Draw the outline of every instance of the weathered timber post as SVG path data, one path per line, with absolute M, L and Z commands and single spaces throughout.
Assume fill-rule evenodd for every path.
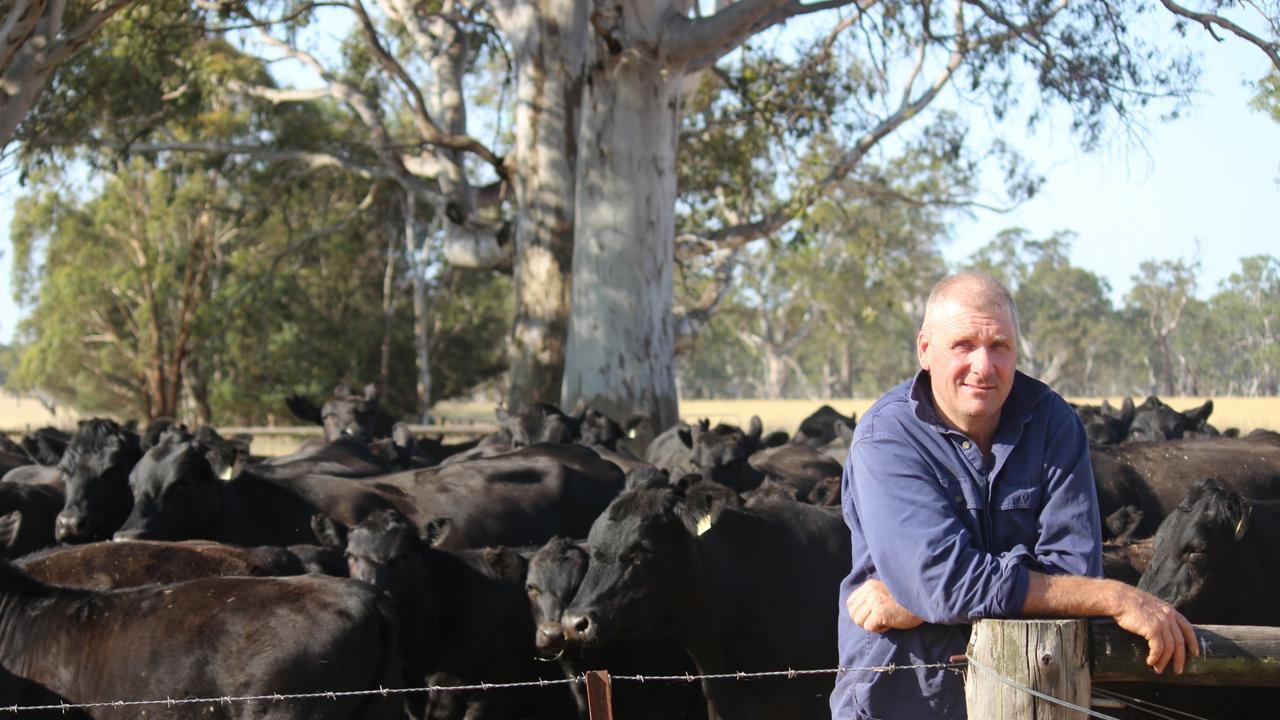
M 1091 677 L 1094 682 L 1148 682 L 1189 685 L 1280 687 L 1280 628 L 1251 626 L 1194 625 L 1200 657 L 1187 657 L 1184 674 L 1175 676 L 1169 667 L 1160 675 L 1145 664 L 1149 646 L 1144 639 L 1119 628 L 1112 621 L 1090 621 L 1091 649 Z
M 970 659 L 966 674 L 965 691 L 968 717 L 983 720 L 1034 718 L 1038 720 L 1086 720 L 1086 714 L 1034 696 L 1001 681 L 996 675 L 1015 684 L 1081 707 L 1089 708 L 1091 689 L 1088 655 L 1089 641 L 1087 623 L 1083 620 L 981 620 L 974 624 L 967 653 Z
M 589 720 L 613 720 L 611 701 L 611 684 L 608 671 L 586 671 L 585 676 L 589 716 Z

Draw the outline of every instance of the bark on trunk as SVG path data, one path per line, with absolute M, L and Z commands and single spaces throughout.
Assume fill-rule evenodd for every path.
M 500 5 L 499 20 L 506 35 L 511 38 L 517 72 L 515 172 L 511 174 L 519 214 L 516 223 L 516 259 L 514 267 L 515 315 L 509 348 L 508 406 L 521 407 L 534 402 L 559 402 L 565 363 L 565 345 L 569 322 L 579 110 L 582 99 L 581 65 L 586 42 L 587 0 L 524 0 Z
M 426 287 L 426 272 L 429 258 L 430 236 L 424 237 L 419 248 L 415 200 L 412 192 L 406 191 L 405 214 L 405 246 L 412 276 L 415 357 L 418 376 L 417 388 L 422 425 L 429 423 L 429 410 L 431 403 L 429 308 Z
M 650 49 L 661 45 L 634 42 L 623 52 L 608 29 L 599 27 L 588 49 L 578 164 L 572 309 L 562 401 L 567 406 L 581 399 L 610 416 L 624 418 L 636 413 L 648 416 L 656 428 L 667 428 L 677 420 L 674 350 L 672 279 L 674 231 L 675 169 L 680 71 L 668 69 Z M 637 2 L 624 4 L 619 24 L 656 28 L 662 10 Z M 612 19 L 594 19 L 603 25 Z

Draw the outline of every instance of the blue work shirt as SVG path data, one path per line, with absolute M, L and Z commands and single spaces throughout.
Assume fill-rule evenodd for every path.
M 915 378 L 892 389 L 865 413 L 854 434 L 842 481 L 842 511 L 852 534 L 852 570 L 841 584 L 838 611 L 840 667 L 848 668 L 935 664 L 965 652 L 973 619 L 1018 617 L 1029 588 L 1029 571 L 1101 577 L 1100 519 L 1086 435 L 1073 409 L 1046 385 L 1019 372 L 1002 410 L 990 455 L 985 458 L 976 441 L 944 424 L 933 404 L 928 373 L 921 371 Z M 891 672 L 855 671 L 839 673 L 830 703 L 834 720 L 889 720 L 964 719 L 966 715 L 962 678 L 955 670 L 902 669 Z M 846 600 L 867 579 L 880 579 L 898 603 L 926 622 L 915 629 L 870 633 L 858 627 L 848 615 Z

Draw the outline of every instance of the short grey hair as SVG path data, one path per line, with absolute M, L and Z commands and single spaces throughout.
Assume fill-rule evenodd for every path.
M 994 278 L 986 274 L 974 271 L 963 271 L 945 277 L 934 286 L 928 297 L 921 326 L 921 331 L 927 331 L 931 321 L 938 308 L 944 301 L 952 299 L 958 289 L 965 288 L 972 288 L 977 291 L 973 295 L 978 301 L 978 307 L 985 311 L 1006 310 L 1013 321 L 1015 336 L 1020 333 L 1018 314 L 1012 295 L 1004 285 Z

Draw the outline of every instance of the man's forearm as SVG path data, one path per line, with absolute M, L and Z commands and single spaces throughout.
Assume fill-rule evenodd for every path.
M 1121 595 L 1126 587 L 1117 581 L 1069 575 L 1049 575 L 1035 571 L 1029 571 L 1030 580 L 1027 595 L 1021 610 L 1021 615 L 1032 617 L 1113 617 L 1120 611 Z
M 1147 662 L 1159 674 L 1171 661 L 1176 674 L 1181 674 L 1186 654 L 1199 655 L 1194 629 L 1188 621 L 1169 604 L 1134 587 L 1112 580 L 1066 575 L 1051 575 L 1030 571 L 1029 589 L 1020 614 L 1032 617 L 1079 617 L 1100 616 L 1113 618 L 1120 627 L 1145 638 L 1149 644 Z

